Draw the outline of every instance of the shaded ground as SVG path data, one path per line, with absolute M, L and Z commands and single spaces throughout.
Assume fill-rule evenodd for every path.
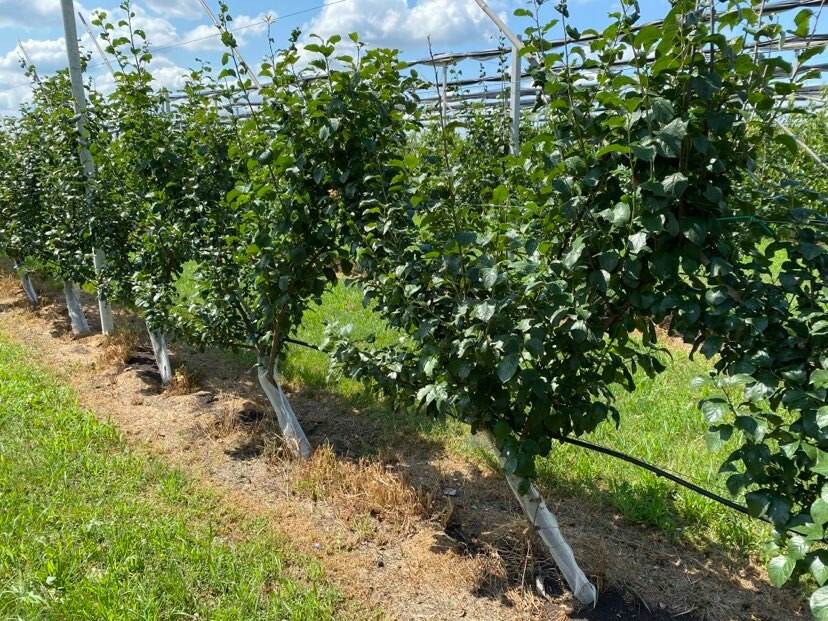
M 328 574 L 356 604 L 357 618 L 442 619 L 581 619 L 595 621 L 626 619 L 783 620 L 805 618 L 799 598 L 791 591 L 777 591 L 767 584 L 763 571 L 711 548 L 703 552 L 672 543 L 655 530 L 630 525 L 607 508 L 576 498 L 548 498 L 583 568 L 601 591 L 598 609 L 576 611 L 555 570 L 542 555 L 499 474 L 449 453 L 440 443 L 424 438 L 403 422 L 395 430 L 331 395 L 293 391 L 289 396 L 313 446 L 324 447 L 308 465 L 285 460 L 251 369 L 238 357 L 217 352 L 199 353 L 183 348 L 174 349 L 173 365 L 184 366 L 198 379 L 198 391 L 183 396 L 161 391 L 149 348 L 141 343 L 123 365 L 108 362 L 106 341 L 98 335 L 74 341 L 62 306 L 47 298 L 36 312 L 29 310 L 13 279 L 0 281 L 0 331 L 25 344 L 76 388 L 83 402 L 99 416 L 114 421 L 133 445 L 150 449 L 221 492 L 226 501 L 258 515 L 264 515 L 304 551 L 317 556 Z M 88 317 L 95 328 L 94 300 L 84 298 Z M 138 333 L 141 324 L 122 314 L 117 320 L 120 326 L 132 321 Z

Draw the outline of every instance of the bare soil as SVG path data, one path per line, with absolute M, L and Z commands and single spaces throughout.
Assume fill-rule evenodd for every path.
M 591 621 L 746 620 L 784 621 L 807 618 L 800 596 L 791 589 L 779 591 L 769 585 L 763 569 L 711 546 L 703 550 L 669 541 L 660 531 L 627 523 L 610 508 L 571 497 L 547 499 L 586 574 L 600 587 L 599 605 L 580 611 L 534 539 L 501 477 L 495 471 L 452 454 L 441 443 L 410 433 L 390 434 L 338 396 L 292 390 L 289 397 L 317 454 L 308 464 L 286 459 L 252 369 L 222 352 L 203 353 L 173 344 L 173 364 L 187 369 L 185 388 L 163 391 L 139 319 L 120 311 L 115 321 L 140 337 L 113 342 L 99 335 L 74 339 L 61 298 L 36 281 L 43 298 L 39 308 L 31 310 L 13 277 L 0 275 L 0 332 L 27 346 L 35 358 L 77 389 L 82 403 L 101 419 L 114 422 L 136 450 L 153 452 L 219 493 L 229 503 L 266 518 L 301 552 L 319 558 L 329 580 L 341 590 L 347 602 L 339 616 L 349 618 L 510 620 L 514 619 L 587 620 Z M 94 299 L 84 295 L 85 310 L 94 330 L 98 329 Z

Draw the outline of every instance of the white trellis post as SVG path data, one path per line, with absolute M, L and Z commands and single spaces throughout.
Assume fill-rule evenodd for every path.
M 115 76 L 115 70 L 107 55 L 101 47 L 97 38 L 82 13 L 79 10 L 77 14 L 88 35 L 92 41 L 96 49 L 108 68 L 113 77 Z
M 28 271 L 23 264 L 24 259 L 16 258 L 14 264 L 14 269 L 20 276 L 22 288 L 28 300 L 33 306 L 37 306 L 39 300 L 35 289 Z M 22 42 L 18 37 L 17 43 L 19 49 L 22 54 L 26 67 L 31 68 L 33 77 L 37 83 L 40 83 L 35 67 Z
M 561 571 L 575 597 L 583 604 L 594 604 L 597 599 L 597 592 L 578 565 L 571 548 L 563 536 L 554 514 L 549 510 L 542 497 L 534 485 L 530 485 L 526 493 L 520 491 L 520 478 L 506 474 L 508 484 L 532 525 Z M 516 154 L 519 150 L 520 92 L 521 69 L 520 54 L 524 44 L 517 36 L 487 4 L 484 0 L 474 0 L 512 44 L 511 89 L 512 121 L 512 152 Z M 492 441 L 491 436 L 486 437 L 502 462 L 502 457 Z
M 33 284 L 29 273 L 25 266 L 19 261 L 15 259 L 14 264 L 14 269 L 18 274 L 20 278 L 21 286 L 28 300 L 32 306 L 37 306 L 39 302 L 39 299 Z
M 512 117 L 511 138 L 512 155 L 517 155 L 520 150 L 520 130 L 521 108 L 521 59 L 519 47 L 513 46 L 512 51 L 511 74 L 511 113 Z
M 513 154 L 518 154 L 520 146 L 520 133 L 519 129 L 521 112 L 520 103 L 521 77 L 521 63 L 520 52 L 524 46 L 522 41 L 488 5 L 485 0 L 474 0 L 483 11 L 495 24 L 512 45 L 511 80 L 511 95 L 510 99 L 512 124 L 511 137 L 511 149 Z
M 83 84 L 74 7 L 73 0 L 61 0 L 61 4 L 67 54 L 72 91 L 76 109 L 79 140 L 79 148 L 81 161 L 87 181 L 86 192 L 87 201 L 91 206 L 92 196 L 92 184 L 95 174 L 95 166 L 87 143 L 86 128 L 87 117 L 86 106 L 86 98 Z M 102 332 L 110 335 L 114 330 L 114 323 L 110 305 L 98 288 L 98 301 Z M 96 246 L 93 250 L 93 258 L 95 269 L 98 276 L 105 269 L 106 259 L 104 251 Z
M 257 89 L 261 89 L 261 84 L 253 69 L 246 63 L 237 48 L 232 48 L 231 52 L 238 62 L 240 66 L 244 68 Z M 221 23 L 211 9 L 205 0 L 198 0 L 207 15 L 211 20 L 216 28 L 221 32 L 224 30 Z M 241 75 L 237 77 L 241 80 Z
M 447 118 L 448 112 L 448 64 L 447 62 L 442 65 L 442 90 L 441 99 L 442 113 L 444 118 Z

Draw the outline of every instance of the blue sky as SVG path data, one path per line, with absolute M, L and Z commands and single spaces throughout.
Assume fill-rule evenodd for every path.
M 299 27 L 307 34 L 314 32 L 327 35 L 357 31 L 371 44 L 400 48 L 405 58 L 419 58 L 427 53 L 426 37 L 431 35 L 435 52 L 463 51 L 491 47 L 497 45 L 497 31 L 473 0 L 228 0 L 237 27 L 245 27 L 237 33 L 246 60 L 252 65 L 265 54 L 266 46 L 265 18 L 272 18 L 272 30 L 278 43 L 286 40 L 292 29 Z M 18 63 L 17 39 L 21 40 L 42 74 L 66 66 L 59 0 L 0 0 L 0 114 L 9 113 L 27 97 L 29 89 Z M 147 32 L 156 54 L 154 73 L 161 82 L 172 88 L 180 85 L 183 72 L 200 58 L 216 62 L 221 51 L 216 32 L 197 0 L 132 0 L 139 22 Z M 607 23 L 607 13 L 617 9 L 617 0 L 570 0 L 572 24 L 580 28 L 599 27 Z M 490 0 L 489 4 L 519 32 L 527 24 L 511 15 L 515 8 L 527 6 L 527 0 Z M 88 18 L 98 8 L 117 15 L 118 0 L 83 0 L 74 4 Z M 642 18 L 648 20 L 661 18 L 669 6 L 668 0 L 641 0 Z M 103 90 L 111 83 L 108 70 L 94 50 L 90 74 Z M 555 17 L 550 1 L 542 10 L 547 20 Z M 217 11 L 218 0 L 206 0 Z M 84 34 L 82 42 L 91 50 L 88 38 Z

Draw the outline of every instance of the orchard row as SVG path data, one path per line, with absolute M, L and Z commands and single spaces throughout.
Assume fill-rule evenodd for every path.
M 778 586 L 799 575 L 813 582 L 812 610 L 818 619 L 828 619 L 828 559 L 824 528 L 828 518 L 828 255 L 815 204 L 825 203 L 808 179 L 755 178 L 756 158 L 773 143 L 785 154 L 797 146 L 776 127 L 788 110 L 784 97 L 812 76 L 800 67 L 821 48 L 803 47 L 792 64 L 780 56 L 758 54 L 756 42 L 785 34 L 745 1 L 710 24 L 688 0 L 677 0 L 662 25 L 637 28 L 636 4 L 625 0 L 610 24 L 585 46 L 551 47 L 545 37 L 551 27 L 529 19 L 523 52 L 539 89 L 535 123 L 525 125 L 520 153 L 509 153 L 509 120 L 475 105 L 448 115 L 424 111 L 414 94 L 422 83 L 391 50 L 365 48 L 355 35 L 274 49 L 258 73 L 263 86 L 256 89 L 236 51 L 226 7 L 220 16 L 227 53 L 216 76 L 207 66 L 191 71 L 184 96 L 171 108 L 152 80 L 150 51 L 126 4 L 119 23 L 97 16 L 107 50 L 118 63 L 115 91 L 105 96 L 88 88 L 88 121 L 79 135 L 67 73 L 41 78 L 34 86 L 34 100 L 0 132 L 0 252 L 69 283 L 92 283 L 107 301 L 133 308 L 145 319 L 162 362 L 165 335 L 198 345 L 251 349 L 259 359 L 259 378 L 290 444 L 305 457 L 311 448 L 278 383 L 278 365 L 307 307 L 339 280 L 347 277 L 363 290 L 366 301 L 401 337 L 389 347 L 352 340 L 347 327 L 331 323 L 324 347 L 339 370 L 365 381 L 398 405 L 458 418 L 492 438 L 520 498 L 538 504 L 530 483 L 536 457 L 551 452 L 557 440 L 621 421 L 613 402 L 618 391 L 635 389 L 634 372 L 661 373 L 656 327 L 663 326 L 711 359 L 716 372 L 698 382 L 714 384 L 716 396 L 700 402 L 711 447 L 738 436 L 738 447 L 722 466 L 729 488 L 756 516 L 774 523 L 776 538 L 769 544 L 771 580 Z M 78 155 L 81 144 L 89 147 L 96 173 L 87 176 Z M 569 585 L 588 602 L 591 586 L 574 573 Z M 798 14 L 794 34 L 808 33 L 811 15 Z M 186 268 L 195 289 L 184 298 L 179 284 Z M 557 15 L 568 33 L 575 33 L 563 3 Z M 107 259 L 93 269 L 93 249 Z

